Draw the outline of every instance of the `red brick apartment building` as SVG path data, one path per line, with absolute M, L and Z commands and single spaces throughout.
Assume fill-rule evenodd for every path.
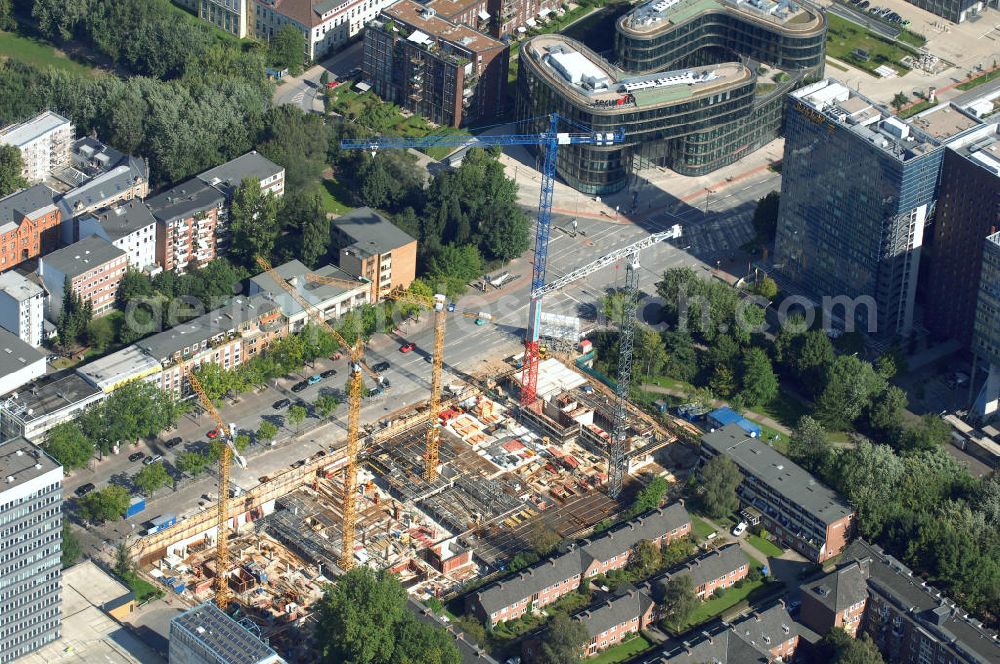
M 220 213 L 225 209 L 226 201 L 224 195 L 217 189 L 196 179 L 192 179 L 147 200 L 147 204 L 156 220 L 157 263 L 165 270 L 175 270 L 183 272 L 190 267 L 202 267 L 215 258 L 217 254 L 216 236 Z
M 836 626 L 855 636 L 868 634 L 888 661 L 897 664 L 925 664 L 929 663 L 970 664 L 1000 662 L 1000 637 L 963 611 L 939 591 L 916 576 L 902 563 L 876 546 L 858 539 L 844 550 L 841 565 L 830 574 L 800 586 L 802 601 L 800 622 L 822 636 Z
M 0 200 L 0 272 L 10 269 L 23 262 L 55 248 L 60 234 L 61 213 L 55 203 L 56 193 L 46 185 L 40 184 L 12 194 Z
M 493 584 L 473 594 L 469 599 L 469 608 L 482 620 L 492 625 L 515 619 L 528 612 L 542 608 L 578 588 L 583 579 L 625 567 L 636 544 L 643 540 L 649 540 L 662 547 L 677 539 L 687 536 L 691 531 L 691 518 L 679 502 L 666 507 L 648 512 L 592 540 L 585 540 L 565 552 L 542 561 L 516 575 Z
M 628 635 L 637 633 L 651 624 L 655 618 L 655 604 L 649 596 L 638 590 L 631 588 L 619 595 L 573 616 L 574 619 L 582 623 L 587 631 L 589 640 L 584 647 L 584 656 L 594 655 L 621 642 Z
M 80 241 L 40 257 L 37 274 L 42 280 L 49 295 L 49 318 L 55 322 L 61 312 L 66 280 L 68 277 L 72 289 L 83 301 L 91 304 L 94 316 L 101 316 L 110 312 L 113 308 L 119 285 L 125 274 L 128 261 L 128 254 L 99 236 L 90 236 Z
M 738 492 L 742 504 L 760 510 L 765 527 L 785 544 L 815 562 L 823 562 L 841 553 L 848 543 L 855 514 L 852 508 L 835 492 L 821 484 L 809 473 L 776 451 L 758 438 L 750 436 L 736 424 L 730 424 L 702 436 L 701 454 L 704 461 L 721 453 L 728 457 L 738 466 L 743 477 Z

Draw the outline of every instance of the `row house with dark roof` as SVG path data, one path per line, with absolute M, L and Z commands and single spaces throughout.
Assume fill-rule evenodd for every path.
M 658 601 L 662 600 L 667 583 L 675 577 L 684 576 L 691 578 L 694 591 L 697 597 L 702 600 L 709 599 L 717 589 L 728 589 L 741 580 L 746 578 L 749 572 L 749 562 L 738 543 L 731 543 L 721 547 L 705 552 L 689 562 L 680 565 L 644 584 L 643 588 Z
M 743 478 L 737 491 L 742 505 L 754 507 L 761 512 L 764 526 L 786 545 L 815 562 L 823 562 L 841 553 L 850 540 L 855 513 L 852 507 L 834 491 L 820 483 L 808 472 L 756 437 L 749 435 L 738 424 L 729 424 L 702 436 L 700 450 L 703 461 L 720 454 L 734 461 Z
M 509 621 L 550 604 L 578 588 L 582 580 L 624 567 L 630 558 L 634 547 L 644 539 L 662 547 L 691 533 L 691 519 L 681 503 L 675 503 L 669 506 L 650 511 L 595 538 L 572 545 L 568 550 L 536 564 L 510 577 L 471 594 L 468 608 L 482 620 L 494 625 L 502 621 Z
M 655 620 L 656 606 L 652 598 L 644 592 L 634 588 L 626 588 L 623 592 L 601 603 L 590 607 L 584 611 L 573 616 L 573 619 L 581 623 L 587 631 L 588 640 L 583 649 L 585 657 L 594 655 L 619 643 L 631 634 L 636 634 L 641 630 L 645 629 Z
M 868 634 L 888 661 L 897 664 L 919 664 L 945 662 L 949 664 L 1000 664 L 1000 637 L 920 578 L 901 562 L 878 547 L 858 539 L 845 550 L 838 568 L 825 576 L 801 585 L 802 602 L 800 620 L 805 626 L 822 635 L 834 627 L 841 627 L 851 635 Z

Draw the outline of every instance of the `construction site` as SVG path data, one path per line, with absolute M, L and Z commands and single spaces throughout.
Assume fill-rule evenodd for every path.
M 461 312 L 441 294 L 432 298 L 395 290 L 382 296 L 432 311 L 435 331 L 430 393 L 427 402 L 389 414 L 375 426 L 359 420 L 365 381 L 381 389 L 384 379 L 366 364 L 364 339 L 345 340 L 293 283 L 283 280 L 265 259 L 257 261 L 349 355 L 347 439 L 327 441 L 329 447 L 260 482 L 246 492 L 229 489 L 230 463 L 247 466 L 234 445 L 235 429 L 224 422 L 192 372 L 183 366 L 191 388 L 224 433 L 218 469 L 220 501 L 180 522 L 142 536 L 131 549 L 140 569 L 183 600 L 192 604 L 209 600 L 246 623 L 288 661 L 316 661 L 310 625 L 326 584 L 357 564 L 392 571 L 415 599 L 449 599 L 461 595 L 464 582 L 502 575 L 515 555 L 530 550 L 539 533 L 555 532 L 561 540 L 588 535 L 596 524 L 618 512 L 629 484 L 653 476 L 673 477 L 655 461 L 657 452 L 676 440 L 674 433 L 629 402 L 633 327 L 638 296 L 638 252 L 662 240 L 679 237 L 680 227 L 654 234 L 547 283 L 544 275 L 550 211 L 544 198 L 540 207 L 528 325 L 523 352 L 485 374 L 442 388 L 445 330 L 449 315 L 476 317 L 477 325 L 490 323 L 489 314 Z M 579 333 L 579 321 L 561 321 L 555 326 L 541 313 L 541 297 L 598 270 L 625 261 L 626 283 L 616 380 L 591 380 L 585 361 L 594 355 Z M 554 178 L 554 150 L 566 137 L 555 133 L 525 137 L 551 145 L 545 177 Z M 572 134 L 568 140 L 586 143 L 620 139 L 618 135 Z M 347 148 L 401 147 L 364 140 Z M 310 274 L 306 279 L 333 284 L 338 280 Z

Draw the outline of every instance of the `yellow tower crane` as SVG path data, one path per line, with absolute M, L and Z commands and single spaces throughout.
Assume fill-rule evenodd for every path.
M 245 460 L 238 452 L 235 446 L 235 434 L 234 427 L 226 424 L 190 367 L 181 361 L 182 375 L 186 375 L 190 385 L 205 409 L 216 422 L 218 431 L 224 443 L 220 451 L 219 464 L 219 495 L 217 521 L 216 582 L 215 603 L 222 610 L 226 610 L 230 600 L 230 594 L 226 576 L 229 565 L 228 530 L 227 524 L 230 512 L 229 484 L 231 460 L 235 459 L 240 467 L 245 469 L 247 465 Z
M 345 468 L 341 554 L 338 564 L 345 571 L 353 568 L 353 554 L 356 524 L 357 461 L 359 450 L 359 437 L 362 382 L 362 370 L 367 371 L 377 379 L 382 380 L 367 368 L 363 361 L 364 347 L 360 333 L 353 344 L 348 343 L 339 332 L 326 321 L 321 312 L 305 298 L 275 270 L 267 259 L 257 256 L 257 262 L 277 284 L 289 293 L 303 308 L 312 319 L 334 337 L 350 354 L 350 374 L 348 390 L 348 419 L 346 452 L 347 464 Z M 358 282 L 343 280 L 338 281 L 356 286 Z

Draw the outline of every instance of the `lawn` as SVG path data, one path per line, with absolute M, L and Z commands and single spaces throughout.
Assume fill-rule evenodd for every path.
M 905 74 L 910 69 L 900 63 L 901 58 L 912 53 L 902 47 L 877 36 L 861 26 L 832 13 L 828 14 L 827 55 L 851 64 L 870 73 L 883 64 L 889 65 L 900 74 Z M 865 61 L 852 53 L 856 48 L 868 52 L 869 60 Z
M 612 664 L 624 661 L 652 647 L 651 643 L 641 635 L 637 635 L 636 637 L 612 647 L 597 655 L 586 659 L 587 664 Z
M 756 535 L 751 534 L 747 536 L 747 539 L 750 544 L 759 551 L 769 557 L 777 557 L 783 554 L 783 550 L 771 542 Z
M 141 578 L 134 572 L 129 572 L 123 579 L 133 592 L 137 603 L 141 604 L 146 601 L 164 596 L 164 591 Z
M 351 199 L 348 190 L 342 183 L 334 179 L 324 179 L 320 191 L 320 195 L 324 209 L 329 213 L 340 215 L 349 212 L 352 208 L 343 201 Z
M 76 74 L 96 75 L 100 71 L 89 66 L 70 59 L 63 53 L 47 42 L 0 30 L 0 55 L 42 68 L 51 67 L 64 70 Z
M 837 62 L 831 59 L 826 59 L 826 65 L 832 67 L 841 71 L 849 71 L 849 68 L 844 66 Z
M 922 101 L 899 113 L 898 116 L 903 119 L 911 117 L 937 104 L 927 101 Z
M 919 48 L 926 44 L 926 38 L 922 35 L 910 31 L 904 28 L 898 37 L 898 40 Z
M 693 516 L 692 519 L 692 523 L 695 534 L 699 539 L 705 539 L 712 533 L 717 531 L 703 520 L 700 518 Z
M 706 601 L 701 602 L 692 614 L 685 629 L 699 625 L 719 615 L 747 598 L 753 593 L 763 588 L 766 584 L 764 578 L 754 582 L 747 581 L 741 588 L 731 587 L 719 598 L 712 597 Z
M 972 89 L 978 86 L 989 82 L 999 77 L 1000 77 L 1000 67 L 992 71 L 964 83 L 958 85 L 957 88 L 964 91 Z

